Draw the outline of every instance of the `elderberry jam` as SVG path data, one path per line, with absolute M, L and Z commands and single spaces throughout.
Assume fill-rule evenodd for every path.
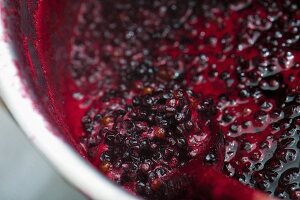
M 87 159 L 100 171 L 129 191 L 148 199 L 165 199 L 157 192 L 161 186 L 161 179 L 188 162 L 202 156 L 204 163 L 221 165 L 222 173 L 248 186 L 283 199 L 300 199 L 300 144 L 299 140 L 300 126 L 300 2 L 296 0 L 188 0 L 184 1 L 176 0 L 101 0 L 82 3 L 73 32 L 70 59 L 70 73 L 73 111 L 77 112 L 75 119 L 69 119 L 81 124 L 72 131 L 86 153 Z M 224 142 L 223 157 L 219 158 L 216 151 L 208 151 L 213 142 Z M 185 183 L 176 185 L 176 187 L 185 187 Z M 217 140 L 217 134 L 222 136 L 222 140 Z

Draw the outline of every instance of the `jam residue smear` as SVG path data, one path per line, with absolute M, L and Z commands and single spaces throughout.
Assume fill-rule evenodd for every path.
M 178 168 L 202 155 L 204 164 L 222 164 L 222 173 L 248 186 L 284 199 L 300 199 L 299 143 L 300 123 L 300 2 L 296 0 L 205 0 L 201 1 L 193 0 L 182 1 L 178 0 L 103 0 L 82 2 L 73 31 L 70 60 L 70 79 L 73 84 L 70 88 L 72 96 L 70 112 L 76 114 L 67 118 L 74 124 L 73 132 L 86 154 L 87 159 L 98 169 L 126 189 L 147 199 L 164 199 L 160 192 L 161 180 Z M 217 157 L 218 152 L 206 146 L 217 133 L 221 135 L 225 147 L 222 159 Z

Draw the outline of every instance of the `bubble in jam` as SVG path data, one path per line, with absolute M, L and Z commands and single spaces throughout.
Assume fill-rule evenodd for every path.
M 163 0 L 159 1 L 118 0 L 112 1 L 88 1 L 81 5 L 73 32 L 70 59 L 70 75 L 76 87 L 72 89 L 77 108 L 86 112 L 80 119 L 81 129 L 77 139 L 84 149 L 90 162 L 103 173 L 126 189 L 147 199 L 164 199 L 158 191 L 162 184 L 163 177 L 167 176 L 193 159 L 203 157 L 203 163 L 215 163 L 221 165 L 223 174 L 237 180 L 243 184 L 283 199 L 300 199 L 300 158 L 299 154 L 300 112 L 300 3 L 296 0 L 252 0 L 230 1 Z M 210 141 L 215 141 L 216 133 L 221 134 L 225 147 L 222 159 L 218 159 L 217 152 L 206 150 Z M 182 177 L 176 187 L 186 187 Z

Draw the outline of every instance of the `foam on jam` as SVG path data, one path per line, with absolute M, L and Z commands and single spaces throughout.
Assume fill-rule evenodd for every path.
M 299 143 L 300 121 L 300 7 L 299 1 L 285 0 L 198 1 L 194 0 L 184 1 L 169 0 L 157 1 L 112 1 L 104 0 L 83 3 L 80 8 L 76 26 L 74 27 L 70 59 L 70 78 L 68 83 L 73 99 L 69 98 L 68 112 L 76 114 L 67 116 L 78 142 L 86 152 L 87 158 L 101 171 L 128 190 L 150 199 L 168 198 L 158 191 L 162 185 L 161 181 L 180 167 L 195 159 L 202 159 L 203 163 L 221 166 L 223 174 L 237 180 L 241 183 L 281 198 L 292 199 L 300 199 Z

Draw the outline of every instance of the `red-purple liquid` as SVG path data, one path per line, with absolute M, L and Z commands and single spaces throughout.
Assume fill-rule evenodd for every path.
M 128 190 L 150 199 L 167 199 L 159 191 L 158 181 L 193 159 L 202 158 L 204 163 L 220 165 L 224 174 L 244 184 L 281 198 L 300 199 L 299 143 L 300 121 L 300 7 L 299 1 L 285 0 L 198 1 L 194 0 L 184 1 L 134 1 L 104 0 L 82 4 L 72 38 L 69 87 L 72 97 L 68 98 L 69 122 L 74 124 L 72 131 L 85 152 L 88 159 L 101 171 Z M 215 147 L 216 143 L 224 143 L 226 149 L 222 150 Z

